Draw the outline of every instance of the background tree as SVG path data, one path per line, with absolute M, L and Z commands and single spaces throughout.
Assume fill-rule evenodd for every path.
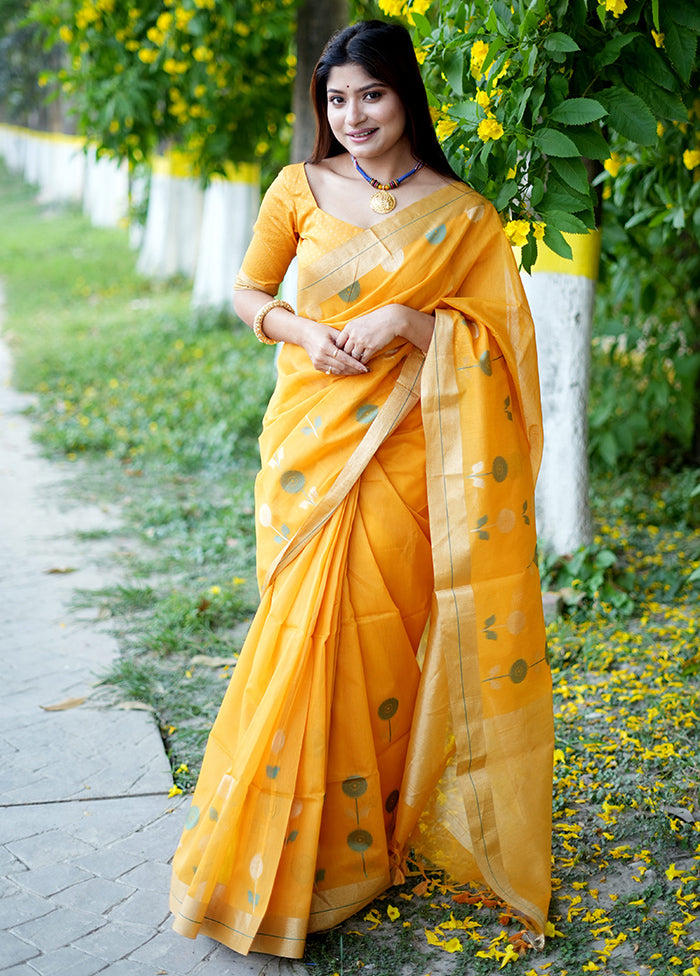
M 615 166 L 618 144 L 639 157 L 658 142 L 657 125 L 677 126 L 691 161 L 699 144 L 688 121 L 697 79 L 696 56 L 700 16 L 697 9 L 673 0 L 660 5 L 657 0 L 536 0 L 511 4 L 498 0 L 448 0 L 439 4 L 418 0 L 379 0 L 383 12 L 409 20 L 426 77 L 440 137 L 454 168 L 501 211 L 508 237 L 520 250 L 525 270 L 534 266 L 540 241 L 562 258 L 569 258 L 577 241 L 586 244 L 600 214 L 596 176 Z M 561 267 L 523 278 L 536 317 L 545 417 L 545 454 L 538 492 L 538 507 L 545 543 L 562 553 L 591 541 L 586 438 L 586 418 L 595 269 L 577 277 Z M 697 244 L 694 166 L 677 173 L 672 205 L 650 192 L 646 201 L 646 219 L 677 233 L 682 224 Z
M 293 47 L 296 0 L 237 0 L 225 4 L 210 0 L 167 0 L 139 5 L 120 0 L 39 0 L 31 5 L 30 20 L 43 28 L 47 50 L 65 47 L 68 60 L 57 73 L 45 72 L 44 82 L 56 81 L 69 96 L 80 133 L 97 145 L 99 151 L 137 164 L 171 143 L 189 154 L 193 166 L 205 179 L 213 173 L 224 173 L 228 164 L 278 156 L 285 160 L 291 138 L 291 80 L 295 74 Z
M 323 4 L 312 0 L 300 0 L 297 12 L 297 59 L 293 98 L 294 132 L 291 156 L 292 161 L 300 161 L 309 156 L 313 145 L 315 130 L 315 117 L 309 96 L 309 87 L 314 67 L 323 48 L 332 33 L 343 28 L 348 22 L 348 0 L 327 0 Z
M 40 74 L 47 64 L 47 55 L 42 46 L 42 33 L 37 26 L 24 23 L 30 6 L 30 0 L 0 0 L 0 117 L 10 123 L 19 123 L 46 130 L 62 127 L 65 121 L 61 115 L 60 99 L 55 99 L 51 106 L 46 104 L 45 93 L 39 85 L 38 80 Z M 60 65 L 60 53 L 55 49 L 49 56 L 49 64 L 57 70 Z

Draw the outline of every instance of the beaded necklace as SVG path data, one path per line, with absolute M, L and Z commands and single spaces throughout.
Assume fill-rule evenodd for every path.
M 390 212 L 396 207 L 396 198 L 390 191 L 397 188 L 403 182 L 422 168 L 425 164 L 420 161 L 409 171 L 402 176 L 386 184 L 381 183 L 367 174 L 361 167 L 355 157 L 351 156 L 353 164 L 361 176 L 377 191 L 370 199 L 370 206 L 374 213 L 385 214 Z

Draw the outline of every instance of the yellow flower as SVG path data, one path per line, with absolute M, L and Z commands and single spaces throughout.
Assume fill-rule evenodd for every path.
M 399 909 L 394 906 L 390 905 L 387 908 L 387 914 L 390 920 L 395 921 L 400 917 L 400 913 Z
M 475 96 L 475 100 L 478 105 L 482 107 L 485 111 L 489 109 L 491 102 L 489 95 L 485 91 L 479 90 Z
M 158 59 L 158 51 L 151 48 L 143 48 L 138 51 L 138 56 L 141 61 L 146 64 L 152 64 Z
M 486 118 L 481 121 L 478 126 L 477 133 L 480 139 L 485 142 L 490 139 L 497 140 L 503 136 L 504 132 L 502 125 L 494 118 Z
M 419 48 L 414 48 L 414 50 L 418 63 L 422 65 L 425 61 L 427 55 L 427 51 L 423 49 Z
M 108 128 L 110 133 L 114 134 L 118 132 L 120 127 L 118 120 L 112 119 L 109 124 Z
M 62 25 L 59 31 L 59 37 L 64 43 L 69 44 L 73 38 L 73 33 L 71 29 L 66 25 Z
M 657 48 L 664 48 L 664 43 L 665 37 L 664 33 L 658 32 L 652 29 L 651 32 L 654 41 Z
M 489 50 L 489 45 L 482 41 L 476 40 L 472 46 L 470 57 L 470 72 L 475 79 L 478 79 L 482 73 L 482 67 Z
M 157 29 L 163 32 L 167 32 L 173 21 L 173 15 L 169 12 L 162 12 L 157 19 L 156 24 Z
M 685 150 L 683 154 L 683 163 L 688 170 L 692 170 L 696 167 L 700 165 L 700 152 L 699 148 L 694 150 Z
M 147 32 L 147 36 L 150 41 L 158 47 L 162 45 L 164 38 L 164 34 L 156 27 L 150 27 Z
M 196 13 L 192 10 L 186 10 L 181 7 L 178 7 L 175 13 L 175 21 L 177 29 L 184 32 L 187 29 L 189 22 Z
M 529 220 L 514 220 L 508 222 L 505 226 L 504 230 L 507 237 L 511 244 L 515 247 L 522 247 L 527 243 L 530 226 Z
M 658 121 L 657 120 L 656 129 L 657 135 L 659 138 L 662 137 L 665 131 L 665 127 L 662 122 Z
M 169 791 L 168 796 L 173 797 L 179 795 L 183 793 L 182 789 L 175 784 Z
M 436 132 L 439 140 L 442 141 L 451 135 L 457 126 L 457 121 L 450 119 L 440 119 L 437 123 L 436 128 Z
M 599 0 L 599 3 L 604 2 L 606 11 L 610 11 L 617 18 L 626 10 L 627 6 L 626 0 Z
M 214 595 L 218 595 L 221 591 L 221 587 L 217 585 L 214 585 L 210 587 L 210 591 L 209 592 Z
M 196 61 L 203 62 L 207 62 L 212 60 L 214 56 L 212 51 L 208 48 L 204 46 L 199 46 L 193 50 L 193 56 Z
M 176 75 L 186 73 L 188 66 L 186 62 L 179 62 L 174 58 L 168 58 L 163 62 L 163 67 L 166 73 Z
M 614 152 L 609 156 L 611 157 L 604 162 L 604 168 L 611 176 L 616 177 L 618 174 L 620 169 L 623 164 L 623 159 L 618 153 Z
M 401 15 L 404 4 L 399 0 L 379 0 L 379 6 L 383 13 L 389 16 L 393 16 L 397 17 Z

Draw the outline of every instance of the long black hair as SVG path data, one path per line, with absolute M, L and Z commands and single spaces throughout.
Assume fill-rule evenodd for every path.
M 406 114 L 406 133 L 414 157 L 444 176 L 455 180 L 459 179 L 450 166 L 437 138 L 431 117 L 424 85 L 409 32 L 403 26 L 375 20 L 357 22 L 331 37 L 314 69 L 310 91 L 317 122 L 316 140 L 309 161 L 315 163 L 346 151 L 333 134 L 327 118 L 327 85 L 331 68 L 357 63 L 373 78 L 384 83 L 399 96 Z

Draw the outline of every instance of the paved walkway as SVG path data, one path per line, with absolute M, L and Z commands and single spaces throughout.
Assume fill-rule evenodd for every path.
M 105 672 L 119 650 L 100 622 L 82 620 L 68 609 L 74 589 L 105 586 L 105 570 L 98 566 L 105 550 L 93 542 L 81 541 L 75 530 L 114 526 L 119 515 L 68 501 L 62 480 L 75 469 L 41 459 L 32 443 L 29 421 L 21 414 L 29 400 L 9 387 L 10 363 L 6 347 L 0 340 L 0 750 L 0 975 L 5 976 L 85 976 L 107 972 L 112 976 L 244 976 L 308 973 L 302 965 L 260 955 L 241 957 L 205 937 L 190 941 L 172 933 L 168 916 L 169 863 L 186 815 L 188 800 L 168 798 L 173 781 L 156 724 L 149 713 L 102 707 L 93 699 L 96 677 Z M 85 697 L 87 701 L 76 707 L 48 711 L 46 707 Z

